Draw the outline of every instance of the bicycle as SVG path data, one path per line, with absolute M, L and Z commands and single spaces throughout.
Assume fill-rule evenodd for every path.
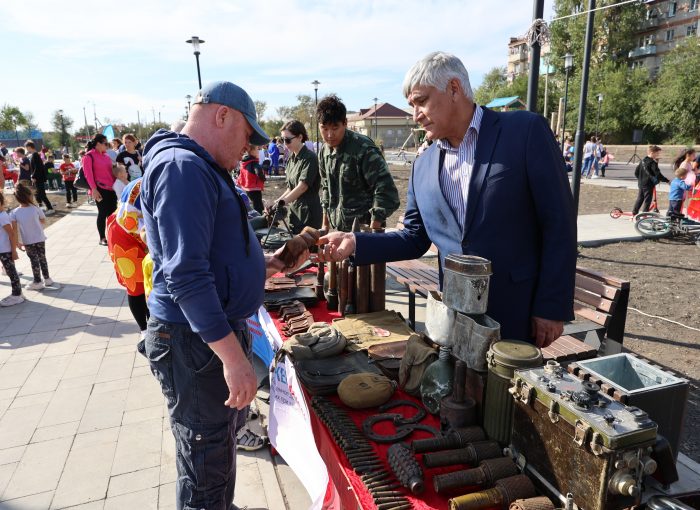
M 694 242 L 700 248 L 700 223 L 690 220 L 685 215 L 672 214 L 669 216 L 665 216 L 658 213 L 653 213 L 653 216 L 648 216 L 641 219 L 634 224 L 635 228 L 645 239 L 657 239 L 669 237 L 679 237 L 683 236 L 690 237 L 695 237 Z
M 635 216 L 631 211 L 627 212 L 618 207 L 614 207 L 609 213 L 612 219 L 617 219 L 623 216 L 633 216 L 633 220 L 635 223 L 651 215 L 651 216 L 655 215 L 659 213 L 657 198 L 656 185 L 653 189 L 653 199 L 649 207 L 649 211 L 645 212 L 639 213 Z

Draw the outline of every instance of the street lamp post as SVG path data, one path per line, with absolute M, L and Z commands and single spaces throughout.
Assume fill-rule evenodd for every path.
M 584 52 L 584 60 L 582 66 L 582 73 L 579 104 L 577 129 L 575 137 L 575 149 L 573 167 L 572 191 L 576 215 L 578 213 L 579 199 L 583 152 L 583 147 L 585 135 L 585 120 L 588 86 L 589 72 L 594 24 L 594 17 L 596 2 L 595 0 L 589 0 L 588 7 L 587 21 Z
M 193 37 L 185 42 L 189 44 L 192 44 L 196 60 L 199 89 L 201 90 L 202 86 L 199 58 L 200 53 L 199 49 L 201 44 L 205 43 L 205 41 L 196 36 L 191 36 Z
M 562 154 L 564 150 L 566 127 L 566 117 L 568 101 L 568 92 L 569 80 L 570 76 L 573 66 L 573 56 L 571 53 L 567 53 L 564 58 L 565 58 L 565 71 L 566 75 L 565 88 L 565 93 L 563 113 L 562 120 L 562 138 L 561 140 Z
M 86 112 L 86 108 L 87 107 L 83 106 L 84 120 L 86 136 L 91 138 L 91 134 L 88 126 Z
M 599 124 L 601 108 L 603 100 L 603 96 L 602 94 L 598 94 L 597 98 L 598 102 L 598 107 L 596 121 L 596 138 L 598 141 L 599 137 Z
M 538 37 L 531 43 L 530 58 L 530 66 L 528 79 L 527 100 L 527 110 L 533 112 L 537 111 L 537 104 L 538 82 L 540 70 L 540 57 L 541 45 Z M 534 0 L 533 5 L 533 20 L 543 19 L 544 4 L 544 0 Z M 539 36 L 540 29 L 537 27 L 537 35 Z
M 318 105 L 318 87 L 320 83 L 317 79 L 310 83 L 314 85 L 315 101 L 315 110 L 314 114 L 316 127 L 316 153 L 319 154 L 319 124 L 316 110 Z
M 188 94 L 188 95 L 185 96 L 186 101 L 187 100 L 186 115 L 186 121 L 189 117 L 189 114 L 191 106 L 191 100 L 192 96 Z
M 65 138 L 65 126 L 63 114 L 63 111 L 64 110 L 60 109 L 56 112 L 59 114 L 60 124 L 60 128 L 61 132 L 60 136 L 60 140 L 62 147 L 67 145 Z
M 377 112 L 377 105 L 378 99 L 376 96 L 374 99 L 373 97 L 375 107 L 374 112 L 375 135 L 374 138 L 375 143 L 377 143 L 378 133 Z

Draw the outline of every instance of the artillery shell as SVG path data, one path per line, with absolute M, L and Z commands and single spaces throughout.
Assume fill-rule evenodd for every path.
M 405 499 L 405 504 L 402 502 L 390 502 L 384 503 L 377 505 L 377 510 L 395 510 L 407 508 L 412 508 L 412 505 Z

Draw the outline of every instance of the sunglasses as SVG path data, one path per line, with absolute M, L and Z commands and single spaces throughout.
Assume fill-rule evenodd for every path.
M 295 136 L 296 137 L 286 138 L 282 138 L 285 144 L 289 144 L 297 137 Z

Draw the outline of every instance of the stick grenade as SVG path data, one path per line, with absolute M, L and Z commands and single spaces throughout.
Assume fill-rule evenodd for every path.
M 356 266 L 348 260 L 346 261 L 348 269 L 347 288 L 347 297 L 344 311 L 344 315 L 352 314 L 356 313 L 357 279 L 357 275 Z M 355 233 L 360 231 L 360 223 L 357 216 L 353 221 L 351 232 Z
M 329 279 L 328 293 L 327 300 L 327 309 L 330 311 L 338 311 L 338 302 L 337 279 L 338 278 L 337 271 L 337 266 L 336 262 L 330 261 L 328 273 Z
M 345 260 L 340 263 L 340 281 L 339 285 L 338 312 L 344 316 L 345 314 L 346 307 L 348 295 L 347 296 L 348 286 L 348 271 L 349 261 Z
M 386 263 L 376 263 L 371 265 L 371 277 L 369 297 L 370 301 L 369 307 L 369 311 L 376 312 L 385 310 L 386 306 L 385 298 L 386 274 Z M 372 232 L 377 233 L 383 233 L 385 229 L 382 228 L 378 229 L 373 229 Z
M 317 272 L 316 291 L 317 299 L 320 300 L 324 298 L 324 292 L 325 270 L 325 263 L 319 261 L 317 264 Z M 322 236 L 327 234 L 328 232 L 324 230 L 319 230 L 319 234 Z M 321 246 L 317 246 L 313 251 L 317 253 L 319 249 L 323 249 Z
M 357 284 L 356 309 L 358 314 L 370 312 L 369 304 L 370 302 L 370 277 L 371 265 L 361 265 L 357 267 Z M 364 232 L 369 232 L 369 226 L 363 225 L 360 230 Z

